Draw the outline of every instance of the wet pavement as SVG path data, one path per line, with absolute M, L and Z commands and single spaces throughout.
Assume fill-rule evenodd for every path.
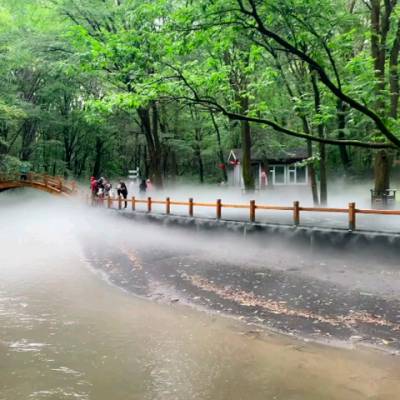
M 1 229 L 0 276 L 0 400 L 69 400 L 73 399 L 94 400 L 223 400 L 322 400 L 390 400 L 397 399 L 400 391 L 400 366 L 398 357 L 379 351 L 363 348 L 351 350 L 300 341 L 297 337 L 317 340 L 328 336 L 313 329 L 312 320 L 332 331 L 330 342 L 336 344 L 336 338 L 354 336 L 340 344 L 365 343 L 357 334 L 363 326 L 372 328 L 364 334 L 365 341 L 380 344 L 395 355 L 397 334 L 393 312 L 398 300 L 400 275 L 397 264 L 390 266 L 368 260 L 361 263 L 346 256 L 302 253 L 286 242 L 257 246 L 248 238 L 196 233 L 191 230 L 167 228 L 108 215 L 102 210 L 90 210 L 52 197 L 27 191 L 0 196 Z M 348 308 L 361 299 L 365 301 L 350 318 Z M 342 305 L 339 300 L 341 294 L 348 296 Z M 274 334 L 273 329 L 289 335 Z M 218 313 L 236 318 L 218 317 Z M 336 299 L 331 307 L 328 298 Z M 372 309 L 376 314 L 370 322 Z M 317 295 L 322 303 L 318 306 Z
M 211 311 L 230 315 L 260 327 L 316 341 L 377 346 L 398 354 L 400 347 L 400 272 L 391 266 L 370 266 L 362 264 L 349 267 L 339 260 L 318 261 L 312 265 L 309 260 L 299 258 L 296 262 L 284 260 L 280 264 L 267 257 L 259 261 L 242 259 L 234 263 L 230 257 L 217 259 L 200 251 L 180 251 L 154 248 L 138 251 L 131 247 L 117 248 L 102 246 L 99 251 L 89 247 L 86 252 L 90 264 L 104 271 L 113 283 L 137 294 L 163 302 L 180 302 Z

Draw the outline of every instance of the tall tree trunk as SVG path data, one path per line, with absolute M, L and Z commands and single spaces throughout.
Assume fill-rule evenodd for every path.
M 391 158 L 386 150 L 381 150 L 376 153 L 375 158 L 375 191 L 377 195 L 382 195 L 386 190 L 390 188 L 390 178 L 391 162 Z
M 143 164 L 144 168 L 142 169 L 143 173 L 142 178 L 148 177 L 150 175 L 149 173 L 150 167 L 149 169 L 148 155 L 147 157 L 148 152 L 147 150 L 147 146 L 143 146 Z
M 400 91 L 399 84 L 398 61 L 400 49 L 400 19 L 398 22 L 396 34 L 390 54 L 389 65 L 390 70 L 389 73 L 390 100 L 390 116 L 396 120 L 398 116 L 398 108 Z
M 159 135 L 159 121 L 157 101 L 153 101 L 151 105 L 152 113 L 152 134 L 154 145 L 153 152 L 150 157 L 152 162 L 151 165 L 151 174 L 153 183 L 156 188 L 162 188 L 163 184 L 162 169 L 162 150 Z
M 70 148 L 72 147 L 65 146 L 65 160 L 66 168 L 68 171 L 72 171 L 72 166 L 73 150 Z M 67 171 L 65 171 L 65 174 L 67 174 Z
M 155 100 L 149 107 L 140 107 L 137 112 L 141 122 L 141 129 L 145 136 L 146 140 L 149 159 L 149 175 L 153 182 L 154 186 L 159 188 L 163 186 L 162 173 L 161 148 L 158 131 L 158 112 Z
M 193 146 L 195 157 L 197 161 L 198 167 L 199 179 L 200 183 L 204 183 L 204 166 L 201 151 L 201 145 L 202 137 L 201 128 L 199 125 L 199 121 L 197 115 L 193 110 L 193 107 L 190 107 L 190 111 L 192 122 L 193 122 L 194 130 L 195 135 L 194 136 L 195 141 Z
M 136 144 L 134 155 L 133 167 L 136 168 L 140 167 L 139 168 L 139 173 L 140 171 L 141 153 L 141 145 L 139 144 L 137 144 L 138 142 L 138 135 L 136 135 L 135 142 L 137 145 Z
M 36 138 L 37 126 L 36 121 L 28 120 L 23 123 L 22 132 L 22 146 L 20 154 L 21 161 L 29 161 L 31 157 L 33 149 L 33 145 Z
M 251 127 L 249 121 L 241 121 L 240 125 L 241 129 L 242 158 L 240 161 L 242 168 L 242 175 L 244 186 L 246 192 L 250 192 L 254 191 L 254 180 L 252 172 L 251 163 Z M 247 114 L 249 105 L 249 101 L 247 97 L 241 96 L 240 101 L 241 113 L 245 115 Z
M 346 110 L 345 105 L 342 100 L 337 100 L 337 118 L 338 134 L 337 138 L 340 140 L 345 140 L 345 135 L 344 130 L 346 126 Z M 351 166 L 351 161 L 347 149 L 345 145 L 340 145 L 339 150 L 341 161 L 345 172 L 347 172 Z
M 320 181 L 320 199 L 321 205 L 326 206 L 327 204 L 327 162 L 326 147 L 325 143 L 320 142 L 319 145 L 320 161 L 319 159 Z M 311 74 L 311 79 L 314 95 L 314 100 L 315 112 L 320 115 L 321 109 L 321 99 L 316 76 L 313 71 Z M 324 127 L 323 123 L 319 122 L 317 126 L 318 134 L 319 138 L 324 138 Z
M 74 167 L 74 176 L 76 176 L 80 177 L 82 174 L 84 170 L 86 165 L 86 161 L 89 155 L 89 151 L 90 150 L 86 149 L 81 159 L 79 161 L 78 157 L 75 158 Z
M 319 204 L 319 199 L 317 183 L 316 174 L 315 168 L 313 162 L 308 165 L 308 173 L 310 181 L 311 193 L 312 191 L 313 202 L 314 206 L 318 206 Z M 303 129 L 305 133 L 310 134 L 311 132 L 308 122 L 305 116 L 301 114 L 302 125 L 303 123 Z M 313 151 L 312 142 L 311 140 L 307 140 L 307 157 L 312 159 L 313 155 Z
M 228 52 L 227 51 L 224 55 L 225 64 L 230 66 L 230 82 L 235 94 L 235 99 L 238 106 L 238 111 L 243 115 L 247 115 L 249 110 L 249 98 L 245 95 L 249 93 L 247 73 L 242 68 L 237 68 L 237 59 Z M 240 132 L 242 155 L 240 160 L 242 171 L 242 176 L 245 192 L 254 192 L 254 180 L 251 165 L 251 127 L 249 121 L 242 121 L 240 123 Z M 248 67 L 250 58 L 248 42 L 244 48 L 243 43 L 237 42 L 237 49 L 241 52 L 240 57 L 244 65 Z
M 198 141 L 195 147 L 195 153 L 198 165 L 199 180 L 202 185 L 204 182 L 204 167 L 201 152 L 200 143 L 199 145 Z
M 321 143 L 319 145 L 320 158 L 319 162 L 320 176 L 320 191 L 321 205 L 326 206 L 327 204 L 327 177 L 326 158 L 327 160 L 326 153 L 326 148 L 325 144 Z
M 165 150 L 164 148 L 163 166 L 162 169 L 163 173 L 163 177 L 164 179 L 167 178 L 168 174 L 168 164 L 170 156 L 170 152 L 171 150 L 169 146 L 166 146 Z
M 3 128 L 2 126 L 2 128 L 0 131 L 0 157 L 4 156 L 6 154 L 9 147 L 8 141 L 7 140 L 7 136 L 8 128 Z
M 195 155 L 197 160 L 198 166 L 199 177 L 200 183 L 204 184 L 204 166 L 201 151 L 201 134 L 200 130 L 201 129 L 196 126 L 195 131 L 195 141 L 196 139 L 195 146 Z
M 104 142 L 101 138 L 97 137 L 96 136 L 95 151 L 95 160 L 93 168 L 93 172 L 92 174 L 95 178 L 99 178 L 100 177 L 101 169 L 101 164 L 103 149 Z
M 310 185 L 313 201 L 314 206 L 319 206 L 319 199 L 317 181 L 315 167 L 313 162 L 308 165 L 308 173 L 310 181 Z M 275 60 L 277 68 L 280 72 L 287 91 L 291 99 L 295 98 L 294 91 L 293 91 L 289 82 L 286 78 L 283 68 L 279 60 L 277 52 L 271 47 L 270 51 Z M 307 120 L 306 116 L 300 111 L 296 112 L 300 118 L 302 122 L 304 132 L 308 134 L 312 133 Z M 313 155 L 313 149 L 311 140 L 307 140 L 307 157 L 312 159 Z M 297 85 L 297 90 L 301 96 L 302 94 L 302 89 Z M 301 81 L 301 78 L 296 80 Z
M 224 166 L 225 167 L 221 168 L 224 182 L 227 182 L 228 178 L 227 176 L 227 172 L 225 166 L 225 162 L 221 141 L 221 137 L 219 127 L 215 119 L 213 112 L 210 112 L 211 119 L 217 136 L 218 152 L 219 160 L 220 164 Z
M 179 175 L 179 171 L 178 166 L 176 154 L 175 150 L 172 149 L 171 152 L 171 164 L 172 178 L 173 182 L 175 181 L 177 176 Z
M 374 70 L 376 81 L 375 93 L 377 98 L 376 105 L 377 112 L 382 116 L 386 115 L 385 108 L 385 88 L 386 84 L 385 79 L 385 68 L 387 49 L 387 36 L 390 29 L 390 18 L 395 5 L 390 1 L 370 0 L 371 22 L 371 54 L 374 61 Z M 389 115 L 395 119 L 397 115 L 398 91 L 398 74 L 397 70 L 399 47 L 399 39 L 400 29 L 398 24 L 397 32 L 390 56 L 390 66 L 389 77 L 391 101 Z M 391 158 L 388 151 L 382 150 L 375 153 L 375 159 L 374 167 L 375 179 L 375 191 L 382 193 L 390 187 Z
M 4 162 L 5 156 L 6 155 L 9 148 L 8 140 L 8 128 L 5 123 L 1 123 L 0 134 L 0 172 L 2 168 L 2 163 Z
M 310 180 L 310 183 L 314 206 L 318 206 L 319 204 L 319 200 L 317 182 L 315 168 L 312 162 L 310 165 L 308 165 L 308 172 Z M 313 156 L 313 151 L 312 144 L 311 140 L 307 140 L 307 148 L 308 158 L 312 158 Z

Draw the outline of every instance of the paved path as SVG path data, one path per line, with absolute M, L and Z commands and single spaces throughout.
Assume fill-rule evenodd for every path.
M 322 256 L 311 261 L 307 256 L 289 256 L 267 253 L 261 249 L 254 249 L 253 257 L 246 258 L 223 252 L 217 257 L 205 255 L 202 250 L 182 252 L 157 248 L 140 251 L 130 248 L 114 248 L 104 245 L 99 248 L 89 247 L 87 251 L 88 260 L 94 266 L 106 272 L 112 282 L 132 292 L 166 302 L 181 302 L 205 309 L 232 315 L 259 326 L 318 341 L 341 341 L 381 346 L 394 352 L 400 351 L 400 269 L 394 266 L 384 266 L 357 260 L 326 259 Z

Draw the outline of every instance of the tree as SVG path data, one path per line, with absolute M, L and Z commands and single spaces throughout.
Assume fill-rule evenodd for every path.
M 39 3 L 32 0 L 4 0 L 0 15 L 0 155 L 3 169 L 16 166 L 20 160 L 27 160 L 35 170 L 56 174 L 83 176 L 94 175 L 124 176 L 136 166 L 159 187 L 164 179 L 198 179 L 205 182 L 217 182 L 228 177 L 224 166 L 229 148 L 242 146 L 243 181 L 247 190 L 253 190 L 254 181 L 251 175 L 251 154 L 265 158 L 271 153 L 301 146 L 307 146 L 314 204 L 326 204 L 328 179 L 336 174 L 348 177 L 370 173 L 375 155 L 375 188 L 380 193 L 388 187 L 391 160 L 400 143 L 397 131 L 399 24 L 396 1 L 372 1 L 285 0 L 277 3 L 254 0 L 199 0 L 195 2 L 164 0 L 83 0 L 44 0 Z M 317 176 L 320 183 L 320 195 L 317 190 Z
M 322 16 L 316 12 L 317 3 L 308 2 L 306 7 L 303 2 L 288 1 L 283 3 L 287 8 L 289 4 L 296 9 L 291 15 L 277 10 L 275 6 L 255 1 L 211 2 L 205 1 L 192 7 L 188 13 L 186 8 L 182 26 L 182 16 L 175 26 L 183 40 L 177 42 L 180 50 L 176 53 L 182 54 L 182 46 L 192 51 L 192 55 L 186 54 L 187 63 L 173 68 L 188 90 L 181 94 L 181 100 L 192 101 L 197 104 L 221 112 L 232 120 L 265 124 L 278 132 L 320 143 L 320 155 L 321 201 L 326 204 L 326 172 L 325 144 L 338 145 L 344 166 L 348 168 L 349 162 L 346 145 L 375 149 L 397 148 L 399 141 L 380 117 L 370 108 L 344 92 L 343 77 L 340 72 L 328 39 L 333 33 L 320 35 L 310 23 L 305 25 L 304 20 L 312 18 L 321 25 Z M 317 127 L 317 135 L 312 134 L 310 130 L 306 132 L 288 128 L 278 122 L 275 110 L 260 96 L 265 95 L 261 88 L 269 84 L 268 80 L 260 78 L 260 69 L 256 69 L 258 74 L 245 76 L 250 80 L 252 89 L 256 87 L 255 96 L 256 100 L 246 112 L 239 112 L 232 107 L 235 103 L 230 95 L 226 95 L 227 73 L 221 67 L 217 67 L 217 71 L 211 71 L 214 64 L 203 57 L 198 57 L 194 70 L 192 60 L 194 54 L 201 55 L 200 45 L 206 44 L 205 49 L 212 47 L 209 43 L 219 43 L 210 51 L 215 61 L 230 36 L 232 30 L 239 36 L 244 36 L 262 51 L 284 52 L 288 60 L 288 65 L 297 68 L 300 63 L 308 66 L 311 84 L 308 89 L 312 96 L 305 95 L 307 102 L 311 98 L 314 104 L 312 113 L 309 105 L 302 106 L 310 115 L 310 122 Z M 346 128 L 345 103 L 349 112 L 358 111 L 368 120 L 374 123 L 387 140 L 377 140 L 368 135 L 359 139 L 344 139 L 344 133 Z M 337 116 L 337 124 L 338 138 L 325 137 L 323 120 L 330 121 L 334 112 Z M 289 36 L 288 40 L 274 31 L 267 28 L 263 21 L 263 16 L 278 30 Z M 208 77 L 215 76 L 212 88 L 198 76 L 204 75 Z M 338 29 L 340 16 L 334 15 L 330 29 Z M 333 15 L 335 9 L 324 2 L 324 7 L 328 8 Z M 328 68 L 335 77 L 336 85 L 329 76 Z M 314 50 L 323 43 L 323 53 Z M 301 12 L 311 14 L 298 17 L 297 10 Z M 199 60 L 203 61 L 203 69 L 198 67 Z M 268 113 L 274 118 L 259 117 Z M 304 119 L 308 119 L 303 112 L 303 129 L 305 129 Z M 322 104 L 323 98 L 329 108 Z M 208 35 L 208 42 L 203 38 Z M 291 44 L 290 37 L 295 43 Z M 319 81 L 323 86 L 319 88 Z
M 122 106 L 125 110 L 132 109 L 136 111 L 141 131 L 146 139 L 149 162 L 150 174 L 156 186 L 162 186 L 162 142 L 160 136 L 160 102 L 155 91 L 147 91 L 143 83 L 153 75 L 155 70 L 155 65 L 162 55 L 162 49 L 157 33 L 162 25 L 162 14 L 164 10 L 161 2 L 151 3 L 114 1 L 101 1 L 87 0 L 79 4 L 70 0 L 61 1 L 61 11 L 76 25 L 74 41 L 76 51 L 81 52 L 84 64 L 96 71 L 101 72 L 103 77 L 118 88 L 117 95 L 114 91 L 106 100 L 114 106 Z

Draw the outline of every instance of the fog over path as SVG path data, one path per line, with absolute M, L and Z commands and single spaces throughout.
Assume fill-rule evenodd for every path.
M 213 238 L 200 240 L 178 232 L 168 232 L 148 226 L 137 225 L 99 210 L 88 209 L 78 204 L 31 191 L 16 192 L 0 194 L 0 399 L 93 399 L 97 400 L 170 399 L 263 399 L 267 397 L 287 400 L 364 398 L 394 399 L 400 390 L 399 381 L 400 369 L 397 357 L 363 349 L 345 350 L 311 344 L 274 334 L 255 325 L 205 312 L 214 309 L 204 304 L 201 312 L 184 305 L 183 287 L 174 292 L 174 277 L 170 277 L 169 268 L 178 268 L 186 273 L 186 282 L 198 284 L 203 291 L 223 287 L 225 282 L 212 281 L 207 274 L 214 269 L 241 280 L 239 267 L 244 267 L 244 273 L 252 273 L 257 264 L 245 265 L 240 255 L 248 244 L 218 247 Z M 116 282 L 133 292 L 144 287 L 139 278 L 141 271 L 153 285 L 150 297 L 143 291 L 140 298 L 109 284 L 117 274 L 131 281 Z M 278 277 L 287 267 L 270 258 L 273 274 Z M 113 254 L 107 265 L 98 261 L 112 250 Z M 139 274 L 133 275 L 120 274 L 121 266 Z M 229 254 L 236 262 L 227 266 L 223 262 Z M 150 277 L 164 267 L 157 281 Z M 313 275 L 312 267 L 304 267 L 308 275 Z M 302 270 L 289 273 L 303 275 Z M 199 277 L 191 282 L 189 276 Z
M 239 188 L 234 188 L 226 186 L 221 187 L 209 185 L 185 185 L 167 186 L 164 190 L 158 191 L 153 189 L 144 194 L 140 194 L 136 185 L 129 184 L 129 197 L 134 196 L 143 199 L 149 196 L 156 200 L 165 200 L 166 196 L 173 200 L 187 202 L 189 198 L 193 198 L 195 202 L 206 202 L 215 203 L 216 199 L 221 199 L 222 203 L 233 204 L 244 204 L 248 205 L 250 200 L 255 200 L 257 204 L 268 205 L 293 206 L 293 201 L 300 201 L 300 206 L 309 207 L 313 206 L 311 194 L 309 188 L 299 187 L 284 187 L 278 186 L 249 194 L 242 193 Z M 371 209 L 370 188 L 367 184 L 346 184 L 340 181 L 335 181 L 329 186 L 328 207 L 341 208 L 348 208 L 349 202 L 355 202 L 357 208 Z M 348 225 L 348 215 L 340 213 L 301 212 L 300 222 L 301 226 L 347 229 Z M 364 230 L 400 233 L 400 216 L 364 215 L 357 215 L 357 229 Z M 256 222 L 293 225 L 292 211 L 256 210 Z M 236 209 L 222 209 L 222 219 L 249 221 L 249 211 Z M 215 218 L 215 208 L 194 207 L 194 216 L 209 218 Z M 174 206 L 171 207 L 171 214 L 182 215 L 188 215 L 188 206 Z M 152 209 L 156 213 L 165 213 L 165 206 L 153 204 Z M 146 204 L 137 204 L 136 208 L 139 212 L 146 210 Z M 395 209 L 400 209 L 400 203 L 396 202 Z

